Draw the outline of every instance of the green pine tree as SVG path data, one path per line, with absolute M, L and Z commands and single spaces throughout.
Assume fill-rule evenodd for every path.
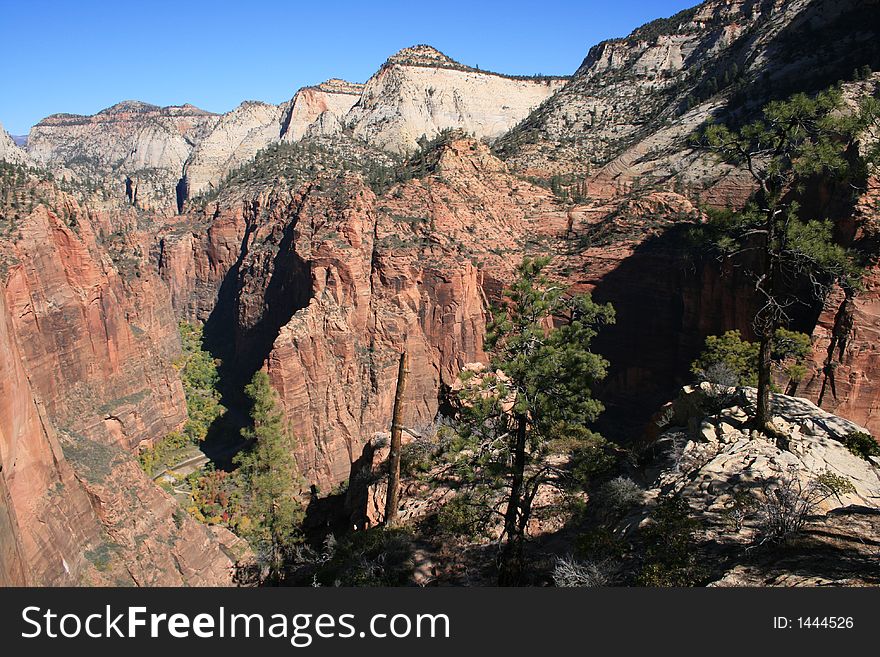
M 779 328 L 786 328 L 791 320 L 790 309 L 804 302 L 794 282 L 806 281 L 818 299 L 822 299 L 835 281 L 848 289 L 856 284 L 858 272 L 851 254 L 832 240 L 832 224 L 823 217 L 805 217 L 795 196 L 809 182 L 842 180 L 854 185 L 863 181 L 867 170 L 867 158 L 861 155 L 858 146 L 859 137 L 878 116 L 878 100 L 868 98 L 855 113 L 841 113 L 842 101 L 840 91 L 829 90 L 812 97 L 798 93 L 788 100 L 771 102 L 763 109 L 762 118 L 735 130 L 723 125 L 711 124 L 702 130 L 693 143 L 714 153 L 723 161 L 746 170 L 756 183 L 757 191 L 746 208 L 717 226 L 715 248 L 728 258 L 751 252 L 757 265 L 746 264 L 761 303 L 752 324 L 759 339 L 757 424 L 770 431 L 773 338 Z
M 242 431 L 243 436 L 253 442 L 251 449 L 238 454 L 235 459 L 246 494 L 245 506 L 253 524 L 248 538 L 256 545 L 262 561 L 268 569 L 270 582 L 283 578 L 284 568 L 292 547 L 301 541 L 299 529 L 303 516 L 302 506 L 299 499 L 299 478 L 293 452 L 292 436 L 285 426 L 282 411 L 278 408 L 277 397 L 265 372 L 258 371 L 244 390 L 252 403 L 251 426 Z
M 500 559 L 499 583 L 506 586 L 522 581 L 523 546 L 532 510 L 532 504 L 539 487 L 555 474 L 551 456 L 561 453 L 572 454 L 585 445 L 602 441 L 586 428 L 603 410 L 602 404 L 591 396 L 591 388 L 606 375 L 607 361 L 590 351 L 590 342 L 602 326 L 614 323 L 613 307 L 594 303 L 588 295 L 567 295 L 562 285 L 551 283 L 542 272 L 548 259 L 525 260 L 518 268 L 516 281 L 505 293 L 504 305 L 496 310 L 489 325 L 485 344 L 492 356 L 489 370 L 479 377 L 464 373 L 460 395 L 460 427 L 466 453 L 474 456 L 467 462 L 469 482 L 485 489 L 505 491 L 503 549 Z

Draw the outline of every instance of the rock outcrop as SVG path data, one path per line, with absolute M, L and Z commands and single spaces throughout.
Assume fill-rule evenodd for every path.
M 22 165 L 27 165 L 31 164 L 30 159 L 25 151 L 16 144 L 13 139 L 3 128 L 2 124 L 0 124 L 0 161 L 5 161 L 13 164 Z
M 669 410 L 669 426 L 654 448 L 666 458 L 646 492 L 647 514 L 658 497 L 674 494 L 683 497 L 700 527 L 698 536 L 719 585 L 831 585 L 876 584 L 879 573 L 866 565 L 873 559 L 870 544 L 880 533 L 880 465 L 851 452 L 842 442 L 848 434 L 866 430 L 852 422 L 823 411 L 808 400 L 782 395 L 773 395 L 775 437 L 769 437 L 750 428 L 749 423 L 754 416 L 755 389 L 723 389 L 705 383 L 696 388 L 687 388 Z M 786 495 L 798 495 L 810 518 L 801 537 L 790 536 L 792 543 L 782 555 L 789 567 L 779 563 L 779 554 L 756 551 L 753 559 L 742 548 L 766 543 L 767 521 L 761 510 L 780 486 L 788 487 Z M 823 481 L 831 481 L 837 488 L 814 494 Z M 629 518 L 622 526 L 631 528 L 640 523 L 641 515 Z M 858 530 L 846 519 L 850 518 L 863 529 Z M 799 513 L 794 506 L 781 512 Z
M 531 111 L 561 87 L 564 81 L 556 78 L 513 78 L 464 66 L 428 46 L 416 46 L 402 50 L 390 58 L 366 84 L 361 98 L 344 120 L 356 136 L 384 149 L 398 153 L 415 150 L 422 135 L 429 140 L 445 129 L 452 128 L 463 130 L 477 138 L 498 137 L 515 125 Z
M 360 98 L 363 91 L 364 85 L 337 79 L 330 79 L 318 85 L 300 89 L 290 101 L 281 107 L 283 117 L 281 137 L 283 141 L 294 142 L 301 140 L 304 136 L 329 135 L 337 134 L 343 130 L 343 119 Z

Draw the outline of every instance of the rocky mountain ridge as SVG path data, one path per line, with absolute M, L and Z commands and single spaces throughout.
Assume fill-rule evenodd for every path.
M 496 143 L 500 156 L 518 169 L 600 176 L 610 180 L 648 179 L 700 189 L 716 186 L 719 177 L 717 165 L 704 163 L 687 148 L 687 136 L 710 116 L 718 120 L 754 111 L 769 100 L 786 97 L 796 91 L 815 91 L 852 76 L 853 70 L 867 63 L 880 70 L 880 55 L 870 25 L 878 4 L 872 0 L 771 0 L 709 0 L 669 18 L 657 20 L 634 31 L 629 37 L 609 40 L 594 46 L 566 86 Z
M 27 165 L 31 163 L 25 150 L 15 143 L 14 138 L 4 130 L 2 124 L 0 124 L 0 161 L 4 161 L 18 165 Z
M 124 198 L 142 208 L 169 214 L 181 211 L 187 199 L 216 187 L 230 171 L 249 161 L 271 144 L 350 133 L 372 147 L 401 153 L 417 149 L 420 137 L 429 139 L 448 128 L 464 129 L 478 137 L 498 137 L 562 85 L 562 80 L 554 78 L 514 78 L 463 66 L 426 45 L 405 49 L 390 58 L 365 85 L 334 79 L 298 90 L 292 99 L 278 106 L 248 100 L 224 115 L 216 115 L 188 105 L 162 108 L 137 101 L 123 101 L 90 117 L 67 114 L 51 115 L 33 127 L 26 147 L 34 160 L 60 176 L 75 178 L 87 187 L 95 187 L 103 201 Z
M 446 128 L 461 129 L 477 138 L 495 138 L 504 133 L 563 85 L 564 80 L 556 78 L 514 78 L 486 72 L 461 65 L 429 46 L 418 46 L 402 50 L 390 58 L 365 85 L 361 98 L 344 121 L 357 138 L 392 152 L 405 153 L 416 149 L 421 138 L 431 139 Z
M 175 320 L 203 322 L 208 343 L 232 375 L 224 384 L 237 393 L 257 369 L 266 369 L 296 440 L 295 455 L 304 483 L 323 494 L 358 476 L 376 436 L 388 428 L 398 353 L 405 347 L 412 367 L 404 422 L 415 431 L 431 425 L 464 364 L 486 361 L 483 342 L 488 311 L 524 255 L 547 255 L 552 279 L 614 305 L 618 319 L 593 344 L 611 363 L 608 379 L 595 393 L 607 404 L 601 432 L 623 442 L 641 437 L 647 420 L 691 375 L 688 369 L 706 337 L 735 327 L 748 337 L 754 299 L 738 270 L 687 253 L 686 231 L 705 222 L 712 207 L 739 207 L 753 192 L 749 181 L 689 150 L 685 138 L 708 117 L 747 116 L 756 100 L 792 85 L 810 90 L 861 57 L 870 64 L 877 53 L 869 16 L 877 0 L 712 0 L 592 49 L 572 80 L 509 77 L 461 65 L 427 45 L 394 54 L 364 86 L 333 79 L 302 90 L 281 106 L 249 101 L 221 116 L 186 106 L 166 108 L 126 101 L 90 117 L 52 115 L 35 127 L 28 144 L 29 158 L 55 172 L 55 183 L 23 170 L 15 145 L 0 132 L 0 157 L 8 152 L 0 201 L 0 364 L 6 389 L 0 409 L 0 581 L 20 583 L 228 584 L 238 548 L 235 536 L 197 524 L 138 470 L 131 455 L 182 426 L 186 406 L 174 363 L 180 352 Z M 880 431 L 880 396 L 877 385 L 877 266 L 868 262 L 861 291 L 852 299 L 836 289 L 811 325 L 814 351 L 798 393 L 876 434 Z M 737 438 L 717 421 L 693 451 L 712 445 L 716 464 L 736 464 L 743 454 L 778 464 L 792 460 L 780 446 L 760 443 L 733 423 Z M 841 243 L 869 250 L 876 236 L 876 175 L 851 214 L 835 216 Z M 828 435 L 810 434 L 783 412 L 787 435 L 829 467 L 844 457 Z M 875 93 L 880 76 L 845 85 L 848 101 Z M 877 489 L 870 481 L 847 506 L 870 503 Z M 656 488 L 693 488 L 691 480 L 669 479 Z M 803 405 L 798 412 L 831 422 L 824 410 Z

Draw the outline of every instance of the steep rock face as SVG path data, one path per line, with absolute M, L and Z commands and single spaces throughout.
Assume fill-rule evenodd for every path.
M 430 139 L 446 128 L 462 129 L 478 138 L 496 137 L 507 131 L 563 85 L 560 79 L 516 79 L 463 66 L 427 45 L 404 49 L 390 58 L 366 84 L 361 98 L 344 120 L 356 136 L 384 149 L 398 153 L 414 150 L 423 135 Z
M 220 118 L 190 105 L 163 108 L 135 101 L 125 101 L 91 116 L 57 114 L 46 118 L 32 128 L 28 140 L 28 152 L 35 160 L 56 173 L 95 184 L 109 192 L 112 198 L 124 199 L 141 207 L 169 213 L 176 211 L 176 188 L 194 144 L 204 138 Z
M 4 298 L 0 297 L 0 406 L 0 540 L 0 582 L 4 585 L 75 582 L 88 565 L 84 556 L 85 546 L 98 540 L 100 528 L 88 499 L 62 455 L 60 447 L 34 398 L 11 327 L 11 318 Z
M 282 140 L 290 142 L 298 141 L 307 135 L 329 135 L 341 132 L 343 125 L 343 119 L 360 98 L 364 85 L 337 79 L 330 79 L 316 86 L 300 89 L 291 101 L 282 107 Z
M 55 425 L 93 438 L 106 437 L 128 450 L 140 442 L 156 440 L 184 423 L 185 407 L 180 380 L 170 364 L 180 348 L 164 285 L 137 257 L 145 251 L 134 238 L 109 245 L 110 256 L 99 252 L 87 213 L 68 197 L 66 211 L 61 215 L 41 204 L 21 222 L 15 243 L 3 245 L 11 262 L 3 290 L 31 383 Z M 111 223 L 118 225 L 125 219 L 116 217 Z
M 408 350 L 412 369 L 406 403 L 408 426 L 422 426 L 434 420 L 443 386 L 451 385 L 463 363 L 486 358 L 481 348 L 488 297 L 496 297 L 521 255 L 526 232 L 533 231 L 543 212 L 559 208 L 548 192 L 516 178 L 478 142 L 455 139 L 440 149 L 427 176 L 396 186 L 377 198 L 356 175 L 324 176 L 294 192 L 284 189 L 219 204 L 210 228 L 196 236 L 164 237 L 163 276 L 173 284 L 178 312 L 199 313 L 211 291 L 220 299 L 207 324 L 213 331 L 224 324 L 236 343 L 235 357 L 244 373 L 265 365 L 297 437 L 297 458 L 307 481 L 327 489 L 347 478 L 366 441 L 376 432 L 388 429 L 399 350 Z M 176 271 L 200 271 L 206 278 L 188 286 Z M 205 249 L 192 247 L 195 241 L 212 245 Z M 222 260 L 227 270 L 213 266 Z M 238 240 L 240 251 L 230 249 Z
M 247 100 L 229 113 L 222 116 L 213 129 L 194 149 L 186 165 L 185 174 L 188 195 L 195 195 L 218 183 L 230 171 L 245 162 L 252 160 L 258 151 L 279 139 L 281 131 L 281 111 L 277 106 Z
M 3 243 L 3 288 L 0 297 L 0 551 L 0 583 L 30 585 L 116 584 L 121 585 L 220 585 L 232 583 L 234 560 L 226 555 L 240 549 L 239 540 L 227 533 L 210 531 L 193 520 L 171 498 L 148 479 L 133 458 L 130 448 L 159 438 L 185 420 L 185 407 L 181 386 L 169 362 L 180 351 L 164 286 L 145 267 L 132 274 L 134 263 L 122 259 L 125 247 L 105 242 L 106 253 L 99 250 L 91 224 L 120 226 L 123 219 L 92 216 L 67 196 L 41 182 L 40 198 L 51 199 L 51 207 L 40 204 L 17 224 L 16 233 Z M 127 249 L 139 248 L 134 236 Z
M 856 67 L 880 64 L 880 50 L 877 46 L 875 15 L 878 3 L 859 0 L 708 0 L 698 6 L 641 27 L 625 38 L 607 41 L 594 46 L 570 82 L 498 143 L 501 156 L 518 168 L 546 173 L 590 173 L 628 152 L 628 159 L 612 174 L 629 178 L 644 177 L 702 188 L 712 185 L 725 172 L 702 161 L 687 149 L 686 136 L 705 119 L 750 111 L 771 98 L 783 98 L 794 92 L 817 90 L 849 77 Z
M 12 137 L 4 130 L 2 124 L 0 124 L 0 161 L 4 161 L 20 165 L 27 165 L 31 163 L 27 153 L 14 142 Z
M 864 426 L 876 437 L 880 437 L 880 377 L 878 351 L 880 347 L 880 270 L 875 257 L 864 271 L 860 289 L 848 298 L 840 288 L 834 289 L 826 301 L 813 332 L 813 352 L 810 370 L 801 387 L 800 393 L 816 401 L 822 408 L 851 419 Z M 866 193 L 861 196 L 850 220 L 838 228 L 845 234 L 844 240 L 870 253 L 876 253 L 877 237 L 880 233 L 880 216 L 877 211 L 880 200 L 880 177 L 874 176 L 868 180 Z
M 813 355 L 811 370 L 798 393 L 817 401 L 823 408 L 864 425 L 873 436 L 880 436 L 880 382 L 878 376 L 880 337 L 880 274 L 874 266 L 863 280 L 864 288 L 854 299 L 847 300 L 841 290 L 836 290 L 829 298 L 813 333 Z
M 193 321 L 205 322 L 220 304 L 218 300 L 223 282 L 241 255 L 251 209 L 243 202 L 225 208 L 222 213 L 219 209 L 209 218 L 199 217 L 199 221 L 163 233 L 159 238 L 157 260 L 159 274 L 168 286 L 172 305 L 177 315 Z

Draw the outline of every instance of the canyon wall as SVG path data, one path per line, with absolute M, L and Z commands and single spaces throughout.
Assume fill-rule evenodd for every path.
M 326 490 L 347 478 L 366 441 L 388 427 L 398 355 L 405 348 L 410 355 L 411 373 L 406 405 L 408 426 L 424 426 L 434 421 L 443 387 L 451 385 L 463 363 L 485 359 L 482 344 L 489 295 L 495 298 L 520 257 L 525 232 L 534 228 L 541 212 L 559 208 L 549 192 L 517 178 L 480 143 L 460 138 L 440 147 L 430 176 L 398 185 L 377 197 L 357 175 L 325 175 L 295 190 L 266 191 L 250 199 L 229 197 L 217 206 L 211 223 L 196 234 L 171 233 L 162 237 L 160 270 L 170 285 L 178 312 L 207 319 L 206 334 L 224 336 L 236 345 L 230 357 L 243 381 L 257 368 L 266 367 L 297 439 L 297 458 L 306 480 Z M 217 304 L 206 317 L 212 294 Z
M 164 284 L 134 256 L 140 247 L 136 234 L 116 244 L 103 244 L 101 251 L 93 224 L 124 225 L 125 217 L 92 217 L 72 199 L 44 183 L 38 183 L 46 200 L 17 222 L 2 245 L 3 285 L 0 300 L 0 557 L 0 582 L 25 585 L 129 584 L 148 585 L 215 585 L 232 583 L 235 559 L 227 555 L 240 550 L 240 541 L 227 532 L 215 532 L 196 522 L 144 474 L 131 454 L 135 446 L 157 440 L 185 421 L 185 404 L 179 379 L 170 362 L 181 352 Z

